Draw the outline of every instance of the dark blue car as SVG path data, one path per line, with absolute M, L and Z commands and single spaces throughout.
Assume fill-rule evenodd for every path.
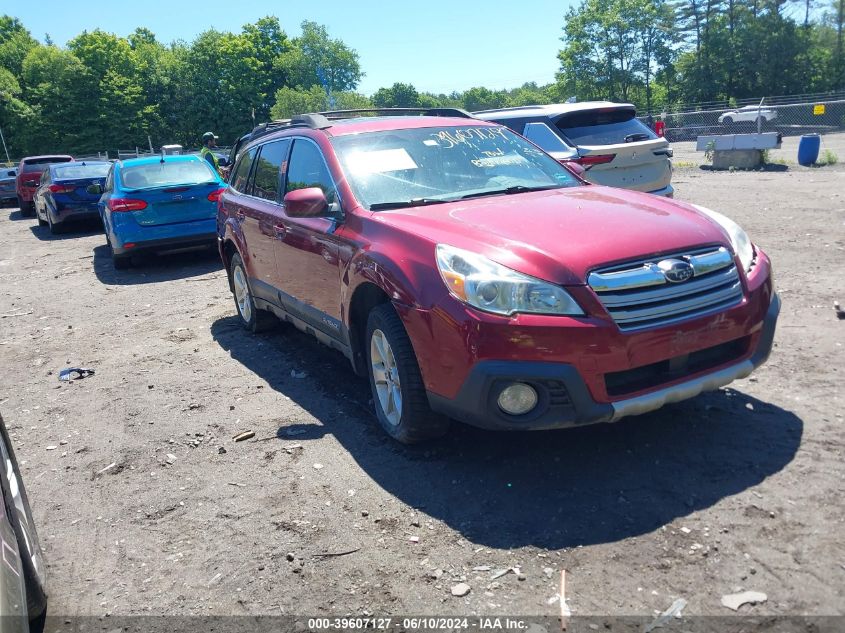
M 220 176 L 205 160 L 193 155 L 169 155 L 131 159 L 115 163 L 102 187 L 92 186 L 90 191 L 102 193 L 98 206 L 115 268 L 127 268 L 133 255 L 143 252 L 171 252 L 216 243 L 217 202 L 226 185 Z
M 69 223 L 98 217 L 97 203 L 99 196 L 86 190 L 91 184 L 103 184 L 112 164 L 102 161 L 91 161 L 87 162 L 71 162 L 52 164 L 45 169 L 33 198 L 36 216 L 40 226 L 49 226 L 51 233 L 55 234 L 63 231 Z

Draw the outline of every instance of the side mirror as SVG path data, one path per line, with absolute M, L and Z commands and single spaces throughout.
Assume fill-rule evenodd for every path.
M 568 161 L 560 161 L 563 166 L 576 176 L 581 179 L 585 179 L 586 168 L 582 164 L 572 161 L 566 160 Z
M 218 162 L 219 166 L 224 167 L 225 167 L 229 166 L 229 162 L 228 158 L 223 157 L 219 157 L 221 158 L 218 158 Z
M 86 190 L 89 194 L 100 195 L 103 193 L 103 189 L 102 185 L 98 184 L 92 184 L 88 186 L 87 185 Z
M 285 212 L 291 217 L 300 217 L 304 218 L 313 217 L 322 217 L 328 215 L 328 203 L 324 193 L 319 187 L 310 187 L 292 191 L 286 194 L 283 200 L 285 207 Z

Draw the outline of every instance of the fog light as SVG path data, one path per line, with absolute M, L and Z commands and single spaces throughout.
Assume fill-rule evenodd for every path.
M 538 400 L 538 396 L 536 390 L 529 385 L 521 383 L 513 383 L 504 389 L 500 394 L 498 398 L 498 406 L 506 413 L 512 415 L 523 415 L 529 412 L 536 407 Z

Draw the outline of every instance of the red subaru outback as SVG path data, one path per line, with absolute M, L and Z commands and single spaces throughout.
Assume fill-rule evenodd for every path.
M 493 429 L 550 429 L 610 421 L 652 410 L 742 378 L 768 359 L 780 305 L 772 283 L 770 260 L 731 219 L 710 210 L 643 193 L 589 185 L 526 140 L 502 126 L 439 110 L 439 116 L 351 116 L 354 112 L 300 116 L 247 143 L 234 166 L 229 187 L 219 200 L 218 243 L 242 323 L 255 332 L 279 316 L 347 355 L 356 372 L 369 377 L 377 417 L 386 431 L 400 442 L 415 442 L 444 433 L 450 418 Z

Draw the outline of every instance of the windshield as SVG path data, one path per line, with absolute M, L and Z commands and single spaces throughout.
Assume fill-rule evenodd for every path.
M 577 186 L 581 183 L 559 163 L 511 131 L 503 127 L 469 126 L 394 130 L 335 137 L 332 141 L 353 191 L 362 205 L 371 210 L 403 206 L 414 206 L 480 196 L 513 193 L 531 190 Z
M 110 168 L 110 164 L 104 163 L 102 164 L 83 165 L 81 164 L 70 164 L 66 166 L 55 167 L 53 171 L 57 180 L 70 179 L 95 178 L 106 177 Z
M 179 185 L 187 185 L 216 182 L 216 177 L 207 162 L 203 160 L 189 161 L 180 160 L 180 161 L 148 163 L 134 166 L 125 166 L 122 171 L 121 178 L 124 187 L 128 189 L 140 189 Z

